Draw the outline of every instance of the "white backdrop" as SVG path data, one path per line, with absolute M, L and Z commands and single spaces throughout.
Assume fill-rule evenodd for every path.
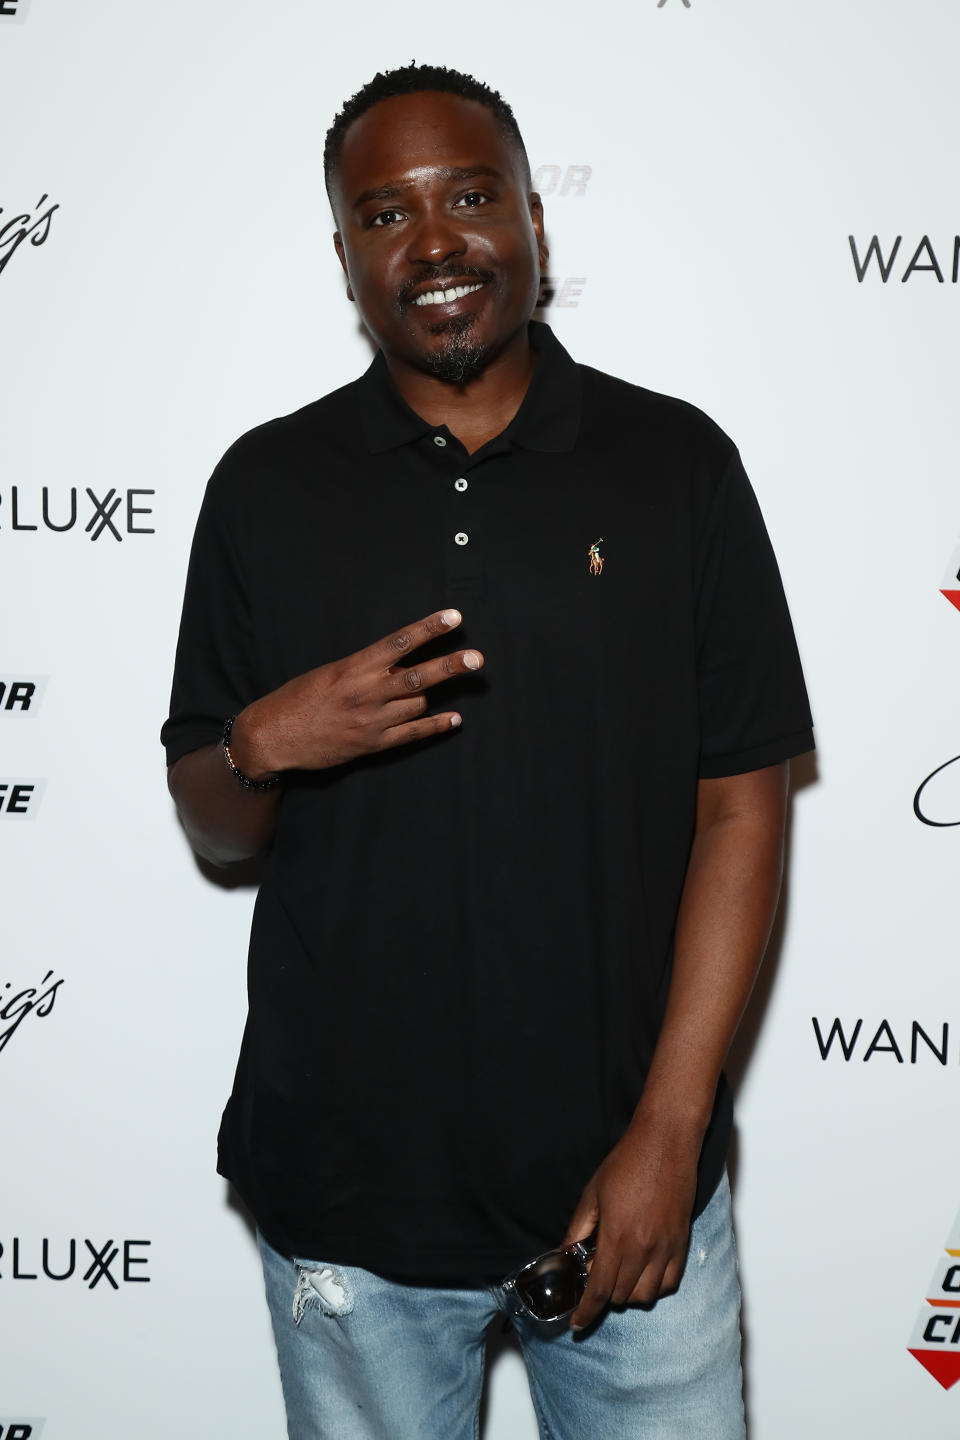
M 378 69 L 415 59 L 464 67 L 502 90 L 515 107 L 543 187 L 556 296 L 544 313 L 577 358 L 700 404 L 739 441 L 781 559 L 818 726 L 819 763 L 799 762 L 783 923 L 731 1066 L 740 1088 L 734 1195 L 744 1273 L 747 1388 L 752 1440 L 953 1434 L 960 1428 L 960 1342 L 953 1340 L 960 1160 L 955 1142 L 960 1028 L 955 956 L 958 831 L 918 819 L 912 798 L 925 777 L 958 754 L 960 612 L 938 592 L 958 587 L 956 82 L 960 14 L 953 0 L 601 0 L 536 7 L 491 0 L 478 11 L 425 14 L 377 0 L 346 11 L 303 1 L 0 0 L 0 580 L 3 600 L 0 654 L 0 1081 L 3 1093 L 0 1209 L 0 1440 L 282 1435 L 279 1389 L 251 1233 L 214 1171 L 214 1140 L 241 1033 L 250 888 L 210 880 L 192 859 L 166 796 L 157 730 L 165 712 L 187 553 L 204 480 L 238 433 L 350 379 L 368 361 L 333 253 L 320 162 L 323 134 L 338 104 Z M 485 1440 L 528 1440 L 536 1434 L 519 1363 L 509 1350 L 493 1365 Z M 918 802 L 926 821 L 960 821 L 960 764 L 936 775 Z

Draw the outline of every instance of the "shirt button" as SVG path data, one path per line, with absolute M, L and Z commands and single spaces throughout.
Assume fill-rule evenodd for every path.
M 468 488 L 468 481 L 464 478 L 458 478 L 454 483 L 454 488 L 459 492 L 465 492 Z
M 447 443 L 444 437 L 438 435 L 434 437 L 434 444 L 437 446 L 442 448 L 446 446 Z
M 465 532 L 459 532 L 454 536 L 455 542 L 458 546 L 464 546 L 468 544 L 469 538 Z

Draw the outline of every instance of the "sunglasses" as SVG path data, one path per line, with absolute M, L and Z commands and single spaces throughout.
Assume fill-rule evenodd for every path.
M 524 1264 L 501 1282 L 509 1307 L 514 1314 L 543 1323 L 556 1322 L 566 1318 L 576 1309 L 584 1293 L 588 1279 L 587 1261 L 595 1252 L 595 1240 L 591 1238 L 549 1251 Z

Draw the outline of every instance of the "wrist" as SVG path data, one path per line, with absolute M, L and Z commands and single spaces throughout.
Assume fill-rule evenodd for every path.
M 260 788 L 274 785 L 279 779 L 279 767 L 271 764 L 256 718 L 254 706 L 248 706 L 230 721 L 225 728 L 223 745 L 226 761 L 240 783 L 249 782 L 248 788 Z
M 636 1107 L 631 1125 L 638 1125 L 646 1135 L 653 1131 L 684 1142 L 701 1144 L 712 1117 L 716 1088 L 707 1095 L 687 1095 L 674 1090 L 666 1094 L 648 1086 L 644 1091 Z

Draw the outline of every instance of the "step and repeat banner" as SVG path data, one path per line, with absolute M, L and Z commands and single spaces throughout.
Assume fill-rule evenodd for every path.
M 353 12 L 297 1 L 0 0 L 0 584 L 0 1087 L 0 1440 L 116 1440 L 285 1433 L 251 1224 L 214 1171 L 215 1136 L 243 1025 L 252 877 L 212 872 L 192 857 L 167 795 L 158 731 L 165 712 L 187 556 L 205 478 L 237 434 L 353 378 L 370 358 L 334 255 L 320 164 L 324 131 L 337 107 L 378 69 L 417 60 L 454 65 L 488 80 L 515 105 L 544 202 L 551 253 L 540 310 L 576 358 L 701 405 L 739 442 L 781 560 L 817 721 L 819 756 L 795 763 L 788 875 L 772 950 L 730 1063 L 740 1100 L 732 1169 L 743 1277 L 747 1400 L 752 1440 L 960 1433 L 960 1157 L 956 1145 L 960 1035 L 956 948 L 960 846 L 960 499 L 956 387 L 960 275 L 960 205 L 954 160 L 960 15 L 951 0 L 602 0 L 526 8 L 497 0 L 470 14 L 416 15 L 379 0 Z M 499 1341 L 483 1420 L 485 1440 L 529 1440 L 537 1434 L 518 1355 Z

